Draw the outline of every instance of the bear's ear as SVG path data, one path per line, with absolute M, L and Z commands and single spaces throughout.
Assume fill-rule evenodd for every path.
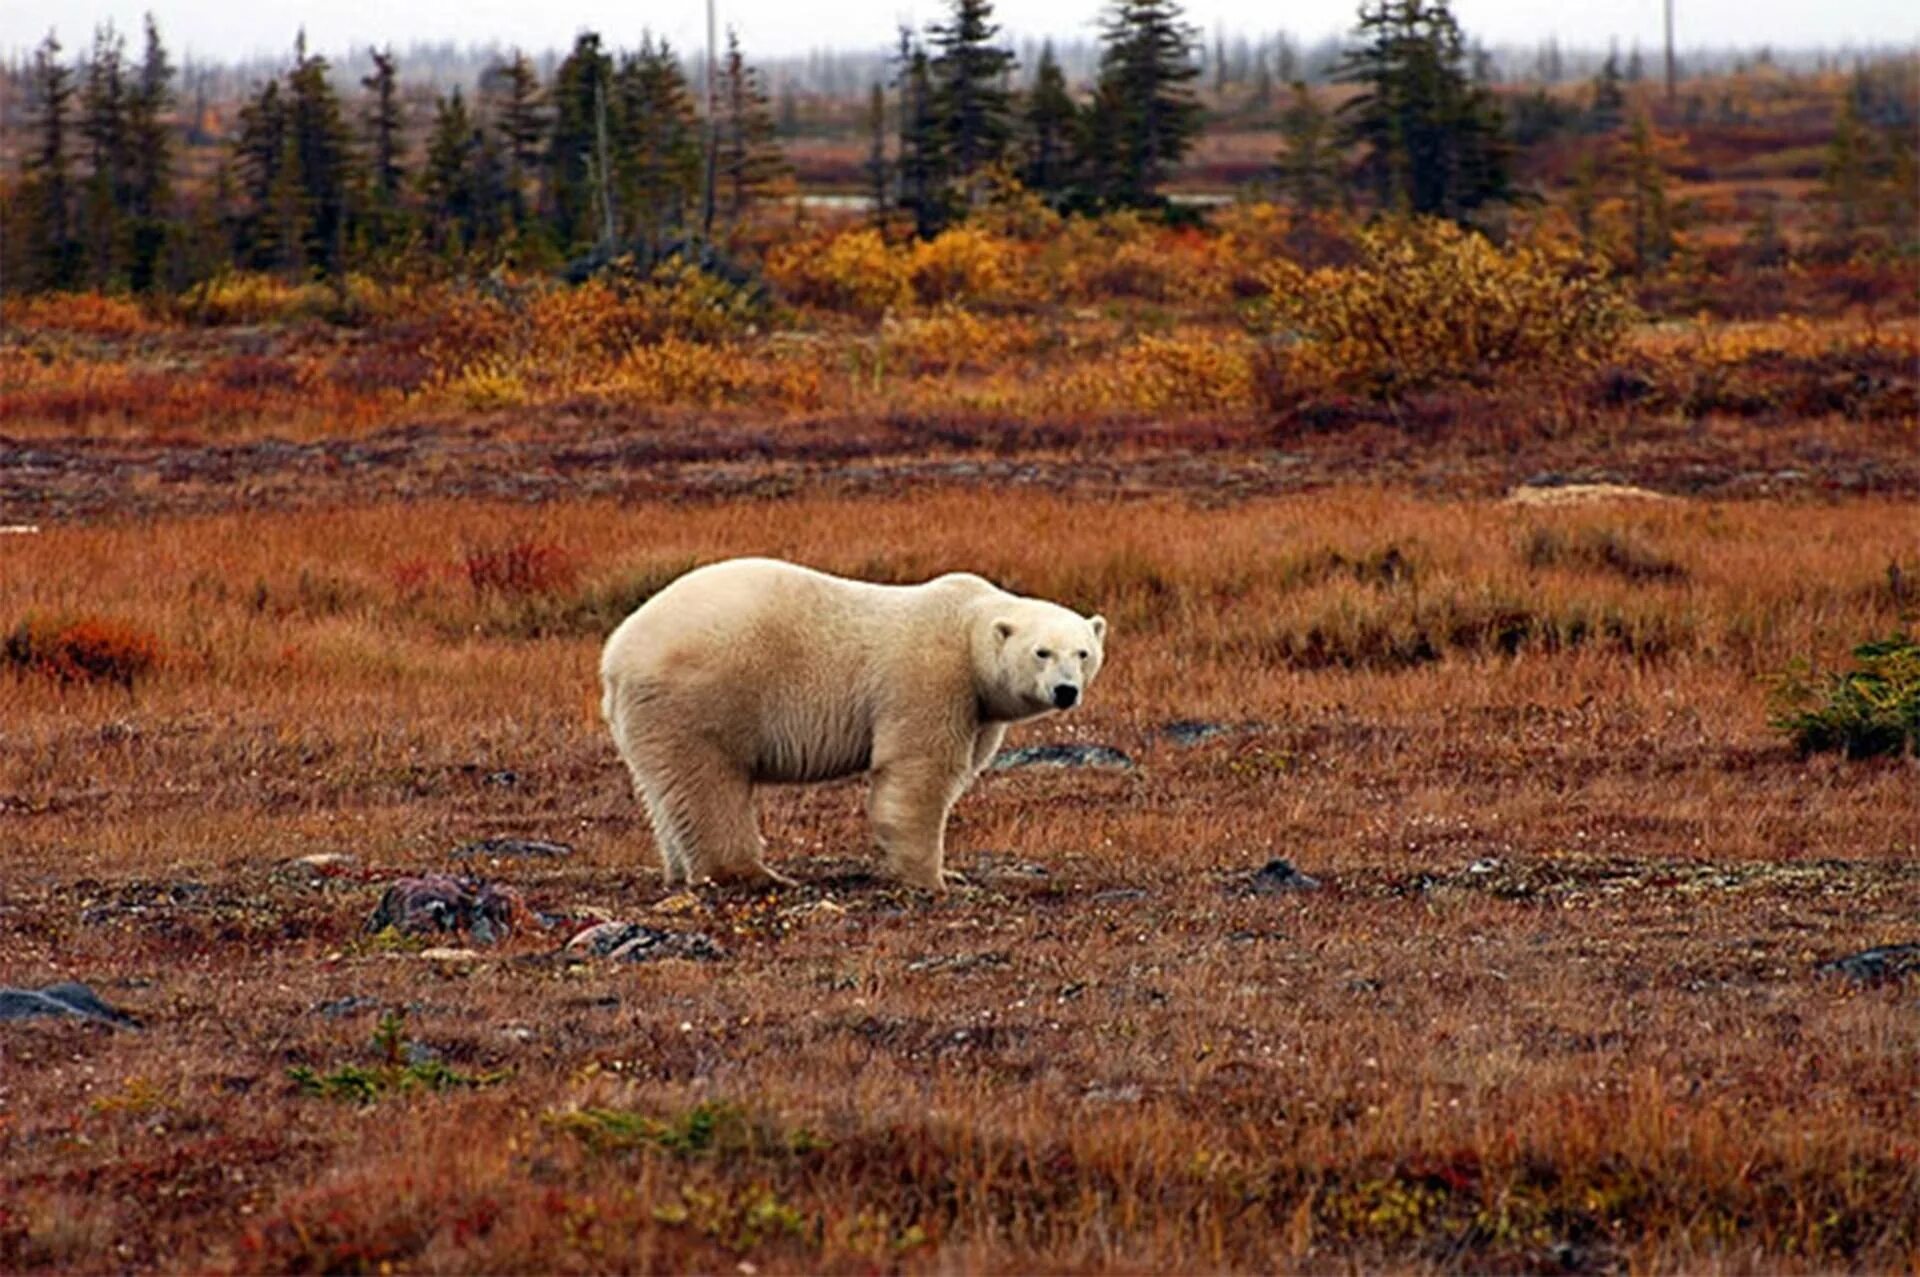
M 1002 645 L 1013 636 L 1016 628 L 1014 623 L 1010 620 L 1002 618 L 993 622 L 992 628 L 996 641 Z
M 1108 629 L 1106 618 L 1102 615 L 1096 615 L 1088 620 L 1097 640 L 1104 644 Z

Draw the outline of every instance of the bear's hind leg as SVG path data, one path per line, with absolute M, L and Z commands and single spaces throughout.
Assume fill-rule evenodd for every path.
M 680 851 L 683 875 L 688 882 L 752 883 L 757 881 L 792 886 L 792 880 L 768 868 L 763 861 L 764 841 L 757 826 L 750 777 L 716 751 L 688 749 L 675 761 L 676 782 L 660 795 Z

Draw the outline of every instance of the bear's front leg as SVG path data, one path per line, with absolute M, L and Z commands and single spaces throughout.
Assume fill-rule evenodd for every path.
M 873 774 L 868 810 L 888 874 L 907 884 L 937 893 L 945 890 L 944 835 L 950 809 L 971 776 L 971 754 L 948 758 L 904 758 L 878 765 Z

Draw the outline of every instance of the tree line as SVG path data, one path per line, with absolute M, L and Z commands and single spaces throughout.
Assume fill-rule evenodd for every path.
M 702 117 L 676 51 L 649 37 L 634 51 L 609 51 L 596 33 L 584 32 L 544 84 L 527 55 L 516 52 L 488 67 L 471 99 L 458 87 L 436 96 L 421 148 L 409 146 L 398 61 L 390 50 L 375 50 L 357 102 L 342 102 L 327 60 L 297 39 L 290 67 L 255 87 L 239 110 L 233 137 L 197 199 L 175 198 L 176 138 L 164 121 L 174 105 L 174 70 L 151 18 L 142 59 L 129 62 L 122 37 L 107 25 L 77 68 L 66 63 L 52 34 L 37 48 L 29 70 L 31 147 L 7 196 L 7 284 L 14 289 L 180 289 L 229 267 L 338 278 L 349 270 L 504 254 L 535 266 L 634 252 L 650 259 L 681 245 L 727 237 L 786 174 L 761 73 L 746 61 L 734 32 L 716 66 L 711 120 Z

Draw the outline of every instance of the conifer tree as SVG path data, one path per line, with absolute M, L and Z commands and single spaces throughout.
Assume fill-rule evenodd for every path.
M 1281 126 L 1286 145 L 1279 158 L 1278 168 L 1281 187 L 1292 204 L 1303 211 L 1312 212 L 1327 208 L 1335 202 L 1339 189 L 1338 157 L 1333 146 L 1330 116 L 1315 101 L 1304 82 L 1296 80 L 1292 86 L 1292 100 L 1282 115 Z
M 949 21 L 929 27 L 929 36 L 934 52 L 930 65 L 945 161 L 946 180 L 963 183 L 1005 156 L 1014 135 L 1013 113 L 1004 81 L 1016 62 L 1012 51 L 993 43 L 1000 28 L 992 22 L 991 0 L 949 0 Z
M 487 87 L 491 111 L 501 143 L 502 173 L 511 217 L 516 224 L 523 224 L 535 204 L 527 189 L 539 167 L 546 126 L 542 113 L 540 84 L 532 63 L 523 51 L 515 49 L 510 59 L 491 68 L 484 82 Z
M 1861 124 L 1857 94 L 1850 92 L 1842 95 L 1832 138 L 1829 142 L 1819 195 L 1830 211 L 1830 229 L 1835 240 L 1844 243 L 1851 240 L 1859 226 L 1868 184 L 1866 133 Z
M 1625 99 L 1616 51 L 1611 48 L 1593 85 L 1593 97 L 1588 113 L 1588 128 L 1597 133 L 1609 133 L 1618 128 L 1625 111 Z
M 288 166 L 287 111 L 278 79 L 269 79 L 241 109 L 234 153 L 244 213 L 240 218 L 240 238 L 249 264 L 267 269 L 288 264 L 307 234 L 297 170 L 297 150 L 292 157 L 292 172 L 282 172 Z
M 286 131 L 297 158 L 298 178 L 305 201 L 308 226 L 305 258 L 319 264 L 328 276 L 342 276 L 346 270 L 345 250 L 350 210 L 348 197 L 355 177 L 354 160 L 339 100 L 330 83 L 328 61 L 322 56 L 308 53 L 303 32 L 296 42 L 295 63 L 288 76 Z
M 1022 176 L 1027 187 L 1054 200 L 1067 192 L 1073 177 L 1072 158 L 1078 123 L 1078 111 L 1050 41 L 1043 43 L 1033 88 L 1028 96 L 1024 118 L 1026 129 L 1026 159 Z
M 365 106 L 363 117 L 366 141 L 371 159 L 371 192 L 378 209 L 389 211 L 397 208 L 404 177 L 400 162 L 401 135 L 404 121 L 398 93 L 397 62 L 390 47 L 385 50 L 368 49 L 374 70 L 360 82 L 371 95 Z
M 1157 191 L 1198 135 L 1202 113 L 1188 85 L 1199 74 L 1193 58 L 1196 31 L 1184 21 L 1176 0 L 1115 0 L 1102 23 L 1103 48 L 1085 159 L 1095 199 L 1106 204 L 1142 207 L 1163 203 Z
M 1674 245 L 1661 144 L 1643 110 L 1636 115 L 1631 126 L 1624 156 L 1632 224 L 1632 243 L 1636 271 L 1642 275 L 1662 268 L 1671 255 Z
M 604 212 L 609 200 L 606 167 L 599 158 L 603 149 L 611 156 L 611 139 L 602 139 L 602 122 L 606 119 L 613 75 L 612 59 L 601 48 L 600 36 L 592 32 L 580 33 L 568 58 L 557 68 L 551 92 L 552 118 L 546 160 L 545 206 L 561 250 L 574 251 L 596 241 L 601 235 Z
M 60 60 L 61 45 L 51 31 L 35 50 L 30 72 L 30 106 L 36 140 L 25 160 L 20 205 L 25 210 L 27 283 L 35 289 L 67 288 L 76 283 L 81 259 L 80 246 L 73 236 L 73 191 L 68 136 L 74 92 L 71 70 Z
M 130 200 L 131 147 L 128 132 L 126 74 L 124 40 L 109 21 L 96 29 L 80 93 L 80 131 L 86 145 L 88 172 L 82 208 L 82 221 L 91 281 L 96 290 L 108 287 L 124 264 L 125 254 L 123 212 Z
M 475 123 L 465 104 L 460 88 L 456 86 L 449 96 L 438 97 L 420 180 L 431 235 L 440 247 L 456 251 L 471 245 L 474 237 L 477 208 L 474 154 Z
M 173 141 L 165 116 L 175 102 L 172 84 L 174 73 L 152 14 L 145 16 L 143 55 L 127 105 L 127 134 L 130 154 L 126 211 L 130 220 L 129 283 L 139 291 L 158 284 L 161 258 L 172 234 L 170 220 Z
M 947 222 L 950 211 L 946 203 L 947 155 L 942 116 L 935 94 L 929 59 L 923 48 L 905 28 L 901 29 L 897 79 L 900 102 L 899 122 L 898 197 L 900 206 L 912 215 L 916 233 L 924 238 L 931 237 Z
M 725 192 L 725 215 L 736 226 L 750 205 L 769 191 L 791 171 L 775 139 L 775 127 L 769 99 L 758 70 L 745 62 L 735 30 L 728 28 L 726 56 L 719 69 L 718 94 L 718 179 Z
M 639 240 L 650 258 L 661 250 L 669 233 L 687 225 L 701 188 L 703 148 L 692 97 L 677 57 L 665 41 L 656 44 L 649 35 L 637 54 L 623 58 L 615 79 L 617 109 L 613 115 L 616 185 L 622 212 L 621 229 L 626 238 Z
M 1360 173 L 1381 207 L 1456 218 L 1486 203 L 1511 198 L 1508 149 L 1501 112 L 1491 93 L 1468 76 L 1463 36 L 1444 0 L 1374 0 L 1361 10 L 1357 45 L 1347 50 L 1337 78 L 1363 86 L 1360 94 L 1341 107 L 1343 144 L 1363 148 Z

